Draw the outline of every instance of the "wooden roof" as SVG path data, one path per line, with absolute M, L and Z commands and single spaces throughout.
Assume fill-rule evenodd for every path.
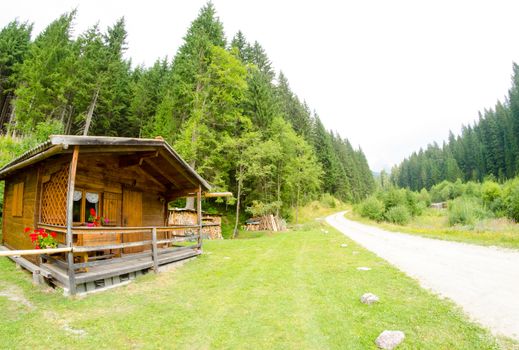
M 168 143 L 161 139 L 145 139 L 114 137 L 92 136 L 52 135 L 47 141 L 26 152 L 0 169 L 0 180 L 5 179 L 9 174 L 58 154 L 72 153 L 73 146 L 80 146 L 80 159 L 82 153 L 91 153 L 95 152 L 102 153 L 121 154 L 120 167 L 137 166 L 145 168 L 146 172 L 162 183 L 173 192 L 185 192 L 202 186 L 203 191 L 209 191 L 211 187 L 207 182 L 178 155 Z

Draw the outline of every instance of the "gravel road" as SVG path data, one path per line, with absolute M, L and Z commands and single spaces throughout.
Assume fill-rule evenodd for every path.
M 328 223 L 350 238 L 395 266 L 408 275 L 418 280 L 422 286 L 454 301 L 474 320 L 489 328 L 493 333 L 519 339 L 519 251 L 494 247 L 487 247 L 455 242 L 430 239 L 408 234 L 391 232 L 355 222 L 344 218 L 344 211 L 325 218 Z

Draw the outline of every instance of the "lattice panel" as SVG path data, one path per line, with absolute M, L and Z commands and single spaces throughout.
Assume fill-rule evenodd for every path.
M 43 189 L 42 197 L 41 218 L 43 223 L 48 224 L 66 226 L 66 212 L 67 192 L 69 172 L 69 167 L 65 166 L 59 171 L 53 174 L 48 182 L 44 184 Z

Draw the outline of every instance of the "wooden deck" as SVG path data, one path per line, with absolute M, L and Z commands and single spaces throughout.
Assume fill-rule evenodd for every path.
M 117 258 L 112 258 L 110 264 L 89 267 L 88 272 L 80 272 L 75 275 L 75 280 L 76 288 L 79 293 L 85 292 L 89 292 L 93 290 L 118 284 L 134 278 L 139 275 L 144 274 L 154 268 L 154 263 L 152 255 L 149 251 L 138 254 L 131 254 Z M 169 249 L 163 253 L 159 251 L 158 262 L 159 266 L 187 259 L 201 254 L 201 250 L 190 247 L 181 247 L 174 250 Z M 49 272 L 53 279 L 59 285 L 67 290 L 70 290 L 69 277 L 67 267 L 55 262 L 53 263 L 45 263 L 41 265 L 41 269 Z

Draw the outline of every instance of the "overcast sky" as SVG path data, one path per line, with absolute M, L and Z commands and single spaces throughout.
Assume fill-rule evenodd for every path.
M 458 134 L 462 124 L 471 123 L 478 118 L 478 111 L 492 107 L 498 99 L 503 101 L 511 84 L 512 62 L 519 62 L 519 48 L 518 1 L 386 1 L 280 1 L 212 0 L 229 39 L 240 29 L 250 42 L 257 40 L 266 50 L 275 68 L 283 70 L 294 92 L 319 114 L 327 128 L 335 130 L 363 149 L 373 170 L 388 169 L 416 150 L 432 142 L 446 139 L 449 129 Z M 0 13 L 0 27 L 17 18 L 34 22 L 36 34 L 61 14 L 74 8 L 78 9 L 75 30 L 76 34 L 99 21 L 103 29 L 121 16 L 125 16 L 128 33 L 128 56 L 137 64 L 151 65 L 158 57 L 173 57 L 190 23 L 206 0 L 178 1 L 78 1 L 56 0 L 38 1 L 16 0 L 8 3 Z

